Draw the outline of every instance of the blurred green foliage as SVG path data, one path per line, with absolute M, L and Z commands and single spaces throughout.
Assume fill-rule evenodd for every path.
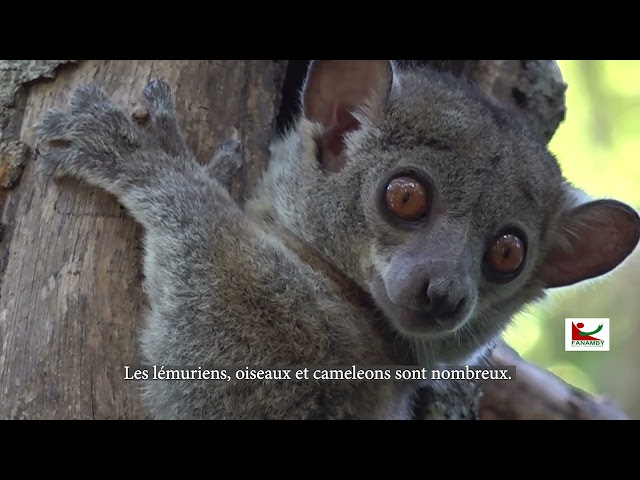
M 505 340 L 525 358 L 547 368 L 568 382 L 594 394 L 602 395 L 613 400 L 632 418 L 640 420 L 640 251 L 636 251 L 625 264 L 604 277 L 576 286 L 552 290 L 546 299 L 532 306 L 517 317 L 515 324 L 505 335 Z M 550 144 L 550 149 L 557 157 L 568 180 L 594 197 L 615 198 L 640 209 L 640 72 L 640 61 L 608 60 L 558 61 L 568 88 L 566 96 L 567 115 Z M 564 352 L 564 321 L 565 317 L 610 317 L 610 352 Z

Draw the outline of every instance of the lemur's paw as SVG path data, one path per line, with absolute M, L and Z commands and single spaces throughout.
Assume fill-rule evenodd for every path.
M 234 140 L 225 140 L 222 144 L 209 163 L 206 167 L 209 175 L 221 182 L 226 187 L 228 187 L 232 178 L 244 163 L 244 159 L 241 142 Z
M 56 109 L 46 112 L 35 126 L 36 150 L 38 157 L 37 169 L 39 174 L 45 177 L 73 176 L 87 178 L 94 176 L 112 178 L 121 159 L 136 151 L 143 143 L 139 131 L 128 116 L 111 102 L 99 88 L 94 85 L 85 85 L 77 89 L 71 97 L 67 111 Z
M 181 133 L 178 123 L 175 105 L 175 100 L 170 87 L 165 81 L 159 80 L 152 80 L 147 85 L 143 91 L 143 96 L 144 104 L 147 109 L 149 116 L 148 120 L 151 130 L 155 135 L 163 150 L 172 155 L 179 155 L 187 153 L 188 150 Z

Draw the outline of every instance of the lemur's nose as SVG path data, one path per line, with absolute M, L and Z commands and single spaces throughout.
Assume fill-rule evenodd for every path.
M 447 282 L 428 282 L 425 291 L 425 300 L 427 311 L 433 319 L 440 324 L 445 325 L 456 323 L 465 303 L 465 298 L 459 290 L 454 288 Z

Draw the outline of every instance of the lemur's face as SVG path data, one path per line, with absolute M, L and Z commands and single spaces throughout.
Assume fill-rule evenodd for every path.
M 489 179 L 479 175 L 459 176 L 451 166 L 455 156 L 464 153 L 453 150 L 444 154 L 422 147 L 396 151 L 390 146 L 384 158 L 392 163 L 377 182 L 373 178 L 363 184 L 365 212 L 369 249 L 365 272 L 367 287 L 376 303 L 399 333 L 409 338 L 442 361 L 462 360 L 495 337 L 505 328 L 513 314 L 527 302 L 541 295 L 544 285 L 536 275 L 544 261 L 544 254 L 564 200 L 560 174 L 551 167 L 547 174 L 548 183 L 539 185 L 519 173 L 518 169 L 503 168 L 478 153 L 466 165 L 472 169 L 493 168 Z
M 402 95 L 389 102 L 384 116 L 377 126 L 378 134 L 355 143 L 348 155 L 369 166 L 361 182 L 362 200 L 369 238 L 369 258 L 362 263 L 368 267 L 365 277 L 370 294 L 398 332 L 413 339 L 430 342 L 430 351 L 444 343 L 448 348 L 439 355 L 456 357 L 470 354 L 505 328 L 513 313 L 525 303 L 542 294 L 543 286 L 535 274 L 541 266 L 551 231 L 565 201 L 562 176 L 555 160 L 527 136 L 498 108 L 446 83 L 426 84 L 403 78 Z

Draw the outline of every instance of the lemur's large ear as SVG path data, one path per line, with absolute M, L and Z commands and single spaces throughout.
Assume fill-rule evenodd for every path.
M 303 109 L 306 119 L 322 124 L 325 132 L 320 146 L 322 167 L 327 171 L 336 172 L 342 169 L 346 161 L 343 151 L 343 137 L 347 133 L 360 127 L 360 121 L 351 113 L 358 107 L 363 107 L 370 121 L 374 123 L 382 113 L 390 94 L 394 79 L 392 63 L 388 60 L 315 60 L 310 64 L 302 95 Z
M 538 274 L 547 287 L 562 287 L 600 276 L 611 271 L 624 261 L 634 250 L 640 239 L 640 218 L 637 212 L 626 204 L 613 200 L 603 200 L 587 201 L 577 190 L 571 189 L 570 195 L 578 205 L 570 207 L 562 217 L 559 231 L 555 233 L 553 243 L 547 254 Z

